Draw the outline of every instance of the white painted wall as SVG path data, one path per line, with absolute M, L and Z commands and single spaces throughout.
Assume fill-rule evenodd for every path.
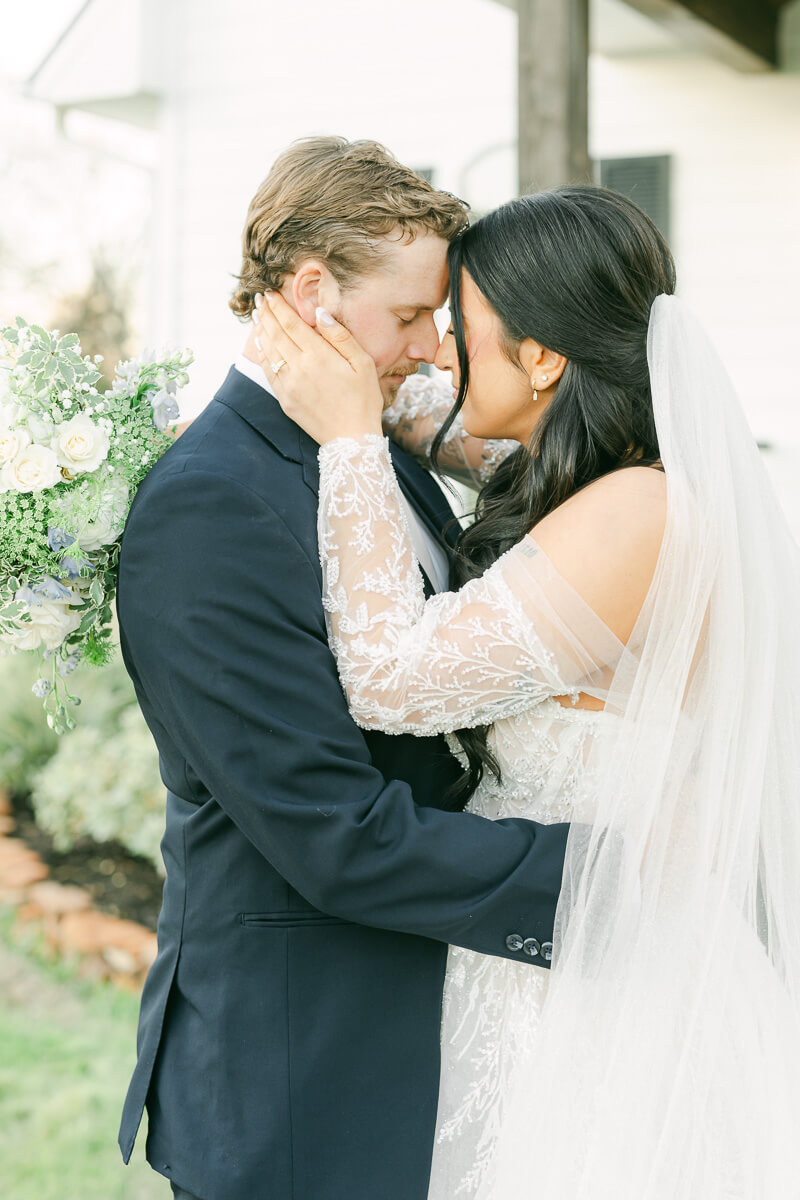
M 679 291 L 706 323 L 738 387 L 755 433 L 764 440 L 800 439 L 800 375 L 797 368 L 800 315 L 800 73 L 742 74 L 697 55 L 638 56 L 627 60 L 595 58 L 592 63 L 591 150 L 596 157 L 667 153 L 673 155 L 673 215 L 671 239 L 678 266 Z
M 210 398 L 242 341 L 241 328 L 227 309 L 233 273 L 240 266 L 240 236 L 249 200 L 278 152 L 295 138 L 318 132 L 375 138 L 388 144 L 401 160 L 419 168 L 434 167 L 436 184 L 458 192 L 466 182 L 465 171 L 476 155 L 514 137 L 516 25 L 514 14 L 489 0 L 407 0 L 389 16 L 356 0 L 304 0 L 303 6 L 243 0 L 229 6 L 198 0 L 174 0 L 160 12 L 159 35 L 176 48 L 166 82 L 161 166 L 157 188 L 151 341 L 178 341 L 193 346 L 198 357 L 185 407 L 194 411 Z M 499 203 L 514 191 L 509 156 L 485 163 L 480 198 L 487 204 Z

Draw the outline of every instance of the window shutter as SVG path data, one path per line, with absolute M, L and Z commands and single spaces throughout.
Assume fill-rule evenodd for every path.
M 670 192 L 670 174 L 671 156 L 642 157 L 604 159 L 599 162 L 601 184 L 630 198 L 649 215 L 666 239 L 670 238 L 671 213 Z

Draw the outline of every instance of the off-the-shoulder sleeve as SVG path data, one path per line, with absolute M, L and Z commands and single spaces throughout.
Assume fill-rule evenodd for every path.
M 442 593 L 426 601 L 386 440 L 372 434 L 360 439 L 337 439 L 320 448 L 319 542 L 329 636 L 352 713 L 359 725 L 396 733 L 430 734 L 492 723 L 536 706 L 543 698 L 585 692 L 603 698 L 624 646 L 559 573 L 530 536 L 508 551 L 482 575 L 456 592 Z
M 435 437 L 451 410 L 454 402 L 452 389 L 440 380 L 416 374 L 403 384 L 393 404 L 383 414 L 384 431 L 423 466 L 431 467 L 431 449 Z M 491 478 L 498 466 L 520 446 L 514 440 L 496 440 L 476 438 L 466 432 L 459 412 L 445 436 L 439 455 L 439 466 L 443 473 L 477 490 Z

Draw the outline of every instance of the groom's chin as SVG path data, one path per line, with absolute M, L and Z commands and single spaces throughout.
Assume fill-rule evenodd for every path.
M 383 397 L 383 403 L 384 411 L 392 406 L 402 385 L 404 378 L 389 377 L 380 380 L 380 385 Z

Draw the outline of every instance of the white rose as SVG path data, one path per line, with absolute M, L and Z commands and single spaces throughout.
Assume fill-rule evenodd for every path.
M 26 651 L 44 648 L 54 650 L 58 648 L 67 636 L 79 627 L 81 620 L 81 614 L 64 603 L 44 601 L 39 605 L 32 604 L 29 609 L 31 621 L 13 632 L 1 635 L 4 642 L 15 650 Z
M 96 470 L 106 459 L 110 444 L 107 432 L 92 421 L 88 415 L 80 413 L 68 421 L 56 426 L 51 444 L 60 466 L 65 467 L 71 474 L 86 473 Z
M 4 481 L 8 488 L 25 493 L 38 492 L 53 486 L 61 480 L 61 474 L 55 453 L 50 448 L 34 444 L 23 448 L 14 460 L 3 469 Z
M 94 519 L 88 522 L 81 530 L 79 539 L 81 548 L 86 551 L 92 551 L 111 544 L 119 538 L 124 527 L 128 509 L 129 497 L 129 488 L 122 483 L 114 486 L 104 498 L 101 506 Z
M 0 466 L 4 466 L 13 461 L 23 449 L 30 445 L 30 436 L 26 430 L 0 427 Z

